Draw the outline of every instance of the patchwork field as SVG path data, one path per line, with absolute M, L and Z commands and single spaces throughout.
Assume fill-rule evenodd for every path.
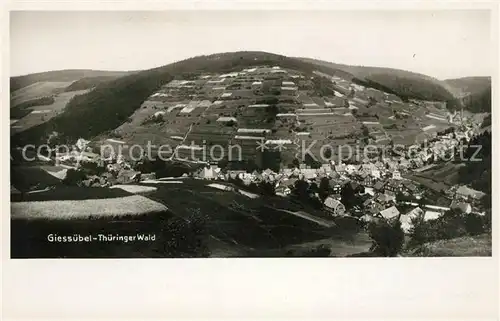
M 52 118 L 62 113 L 70 100 L 75 96 L 84 94 L 88 92 L 88 90 L 81 90 L 77 91 L 67 92 L 60 93 L 54 96 L 54 103 L 49 105 L 35 106 L 27 108 L 26 112 L 30 112 L 28 114 L 20 119 L 18 119 L 15 123 L 11 125 L 11 135 L 25 130 L 32 127 L 48 121 Z
M 65 81 L 61 82 L 53 81 L 41 81 L 43 82 L 38 82 L 17 90 L 11 94 L 11 108 L 16 106 L 22 102 L 42 97 L 49 96 L 56 94 L 62 93 L 66 87 L 67 87 L 74 81 Z
M 459 183 L 459 169 L 465 165 L 463 164 L 455 164 L 451 162 L 446 163 L 438 165 L 433 167 L 429 170 L 413 174 L 420 178 L 427 181 L 431 180 L 437 183 L 442 183 L 448 186 L 454 185 Z

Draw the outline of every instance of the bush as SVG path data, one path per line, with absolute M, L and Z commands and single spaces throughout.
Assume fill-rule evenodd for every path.
M 106 168 L 104 166 L 100 166 L 95 162 L 89 162 L 85 161 L 80 163 L 81 169 L 85 174 L 90 175 L 98 175 L 98 176 L 106 172 Z
M 437 240 L 450 239 L 470 235 L 472 236 L 481 234 L 487 231 L 491 225 L 488 215 L 482 216 L 475 214 L 466 214 L 462 213 L 458 210 L 451 210 L 446 212 L 440 217 L 434 220 L 423 221 L 423 218 L 417 218 L 413 220 L 413 226 L 410 232 L 410 239 L 408 247 L 414 247 L 428 242 L 432 242 Z
M 401 227 L 401 222 L 398 220 L 394 222 L 388 222 L 384 220 L 378 222 L 371 222 L 368 226 L 369 235 L 372 240 L 372 245 L 370 251 L 379 256 L 388 257 L 394 257 L 402 250 L 404 242 L 404 232 Z

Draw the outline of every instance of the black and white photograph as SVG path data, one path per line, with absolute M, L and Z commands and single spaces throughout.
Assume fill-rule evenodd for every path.
M 10 259 L 51 259 L 297 258 L 329 258 L 337 263 L 339 258 L 367 258 L 492 257 L 492 79 L 496 62 L 491 10 L 433 10 L 292 10 L 16 11 L 9 12 L 10 150 Z

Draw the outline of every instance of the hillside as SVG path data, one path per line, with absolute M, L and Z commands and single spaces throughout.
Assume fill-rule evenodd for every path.
M 64 70 L 43 72 L 20 76 L 12 77 L 10 79 L 10 92 L 12 93 L 17 90 L 28 86 L 38 82 L 70 82 L 86 77 L 99 77 L 101 76 L 118 77 L 131 73 L 132 72 L 112 71 L 91 70 L 77 69 L 72 70 Z
M 483 92 L 491 87 L 491 77 L 462 77 L 464 78 L 448 79 L 444 81 L 444 82 L 454 89 L 460 96 L 468 94 L 477 94 Z
M 423 75 L 388 68 L 356 67 L 303 58 L 293 58 L 265 52 L 231 52 L 194 57 L 163 66 L 117 77 L 106 75 L 88 75 L 65 86 L 62 90 L 78 94 L 67 96 L 69 102 L 55 112 L 48 107 L 29 115 L 29 121 L 15 120 L 15 130 L 11 132 L 13 146 L 43 141 L 47 134 L 56 131 L 72 141 L 80 137 L 94 138 L 115 136 L 139 143 L 151 140 L 157 143 L 169 143 L 185 136 L 195 127 L 189 138 L 203 139 L 209 133 L 214 142 L 234 137 L 238 127 L 248 134 L 248 129 L 263 129 L 273 133 L 272 139 L 289 139 L 293 133 L 302 131 L 312 139 L 322 140 L 335 138 L 335 143 L 350 143 L 361 131 L 360 124 L 371 121 L 368 138 L 379 144 L 388 143 L 392 138 L 395 142 L 412 143 L 428 134 L 421 131 L 428 126 L 444 129 L 448 126 L 447 116 L 444 101 L 453 102 L 452 94 L 436 79 Z M 262 71 L 260 75 L 249 74 L 234 78 L 222 75 L 262 66 L 279 67 L 287 70 L 284 76 Z M 219 126 L 216 116 L 236 117 L 243 122 L 237 126 Z M 302 125 L 298 127 L 284 119 L 276 120 L 276 114 L 293 114 L 299 114 Z M 274 107 L 268 110 L 241 108 L 247 105 L 270 104 Z M 167 86 L 173 80 L 192 84 L 182 89 Z M 199 102 L 212 106 L 208 115 L 197 107 Z M 405 100 L 416 97 L 425 100 L 435 100 L 444 102 L 410 102 Z M 220 88 L 233 98 L 226 98 L 219 102 L 221 93 L 215 93 Z M 186 105 L 194 108 L 182 113 L 177 107 Z M 295 93 L 280 93 L 281 89 L 297 88 Z M 69 71 L 64 71 L 61 76 L 75 76 Z M 226 79 L 222 87 L 215 79 Z M 253 87 L 254 80 L 263 85 L 258 88 Z M 159 118 L 151 116 L 157 112 L 164 116 Z M 403 117 L 399 114 L 411 113 L 412 117 Z
M 67 92 L 75 91 L 80 90 L 90 89 L 100 84 L 117 78 L 117 76 L 111 75 L 105 75 L 101 76 L 84 77 L 72 83 L 67 87 L 66 87 L 64 91 Z
M 146 99 L 150 95 L 162 86 L 177 77 L 181 79 L 188 79 L 194 74 L 202 72 L 228 72 L 243 68 L 259 65 L 279 65 L 285 68 L 295 69 L 310 74 L 317 69 L 328 72 L 332 72 L 331 68 L 319 68 L 312 64 L 296 59 L 270 53 L 260 52 L 232 52 L 191 58 L 164 66 L 127 75 L 113 80 L 98 84 L 95 89 L 84 95 L 77 96 L 69 102 L 65 112 L 50 120 L 14 136 L 13 141 L 18 143 L 35 141 L 43 137 L 48 133 L 55 130 L 70 138 L 87 137 L 92 137 L 115 128 L 124 123 L 127 119 Z
M 354 81 L 359 83 L 365 85 L 389 92 L 395 93 L 403 99 L 412 98 L 433 101 L 446 101 L 453 98 L 453 96 L 449 89 L 448 85 L 434 78 L 425 75 L 397 69 L 388 68 L 357 66 L 353 66 L 333 63 L 315 59 L 305 58 L 300 58 L 301 60 L 322 66 L 341 70 L 352 75 Z
M 459 257 L 482 256 L 492 256 L 492 238 L 491 234 L 481 234 L 483 235 L 461 237 L 457 238 L 426 243 L 408 252 L 403 256 L 416 257 Z

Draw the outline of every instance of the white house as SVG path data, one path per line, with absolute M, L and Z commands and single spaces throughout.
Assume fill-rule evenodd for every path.
M 441 212 L 439 212 L 427 210 L 425 213 L 424 217 L 424 221 L 433 220 L 439 218 L 441 216 Z
M 275 190 L 276 195 L 284 197 L 288 196 L 291 192 L 291 189 L 288 187 L 283 185 L 279 185 Z
M 217 173 L 213 170 L 215 169 L 211 167 L 208 168 L 204 167 L 201 171 L 199 175 L 200 178 L 205 179 L 214 179 L 217 177 Z

